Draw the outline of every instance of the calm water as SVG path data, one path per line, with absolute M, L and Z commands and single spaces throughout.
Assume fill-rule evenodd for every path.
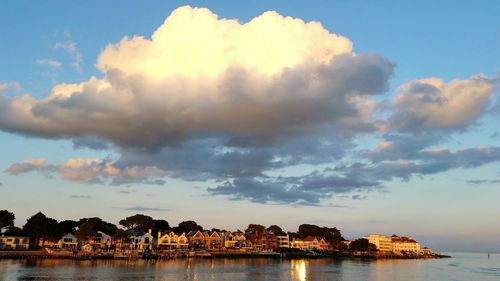
M 185 259 L 165 261 L 83 261 L 61 260 L 37 260 L 33 261 L 11 260 L 0 260 L 0 280 L 83 280 L 87 281 L 118 280 L 225 280 L 231 281 L 270 280 L 296 280 L 300 281 L 309 280 L 336 280 L 355 281 L 378 280 L 382 281 L 393 280 L 411 281 L 422 280 L 462 280 L 466 281 L 477 280 L 500 280 L 500 254 L 493 254 L 489 260 L 486 254 L 452 254 L 455 258 L 435 260 L 387 260 L 365 261 L 350 260 L 336 261 L 329 259 L 305 260 L 247 259 Z

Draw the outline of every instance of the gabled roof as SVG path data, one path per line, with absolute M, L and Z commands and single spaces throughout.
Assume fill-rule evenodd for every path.
M 190 231 L 187 236 L 188 237 L 193 237 L 199 234 L 200 235 L 204 236 L 204 235 L 201 231 L 197 230 L 198 231 Z
M 314 236 L 307 236 L 303 241 L 307 242 L 311 242 L 315 240 L 316 240 L 318 239 Z
M 217 231 L 213 231 L 210 235 L 210 238 L 214 238 L 212 237 L 216 236 L 216 238 L 221 239 L 221 237 Z

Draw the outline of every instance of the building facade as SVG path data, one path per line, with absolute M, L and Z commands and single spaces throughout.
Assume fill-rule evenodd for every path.
M 29 248 L 29 237 L 19 236 L 0 236 L 0 249 L 26 250 Z

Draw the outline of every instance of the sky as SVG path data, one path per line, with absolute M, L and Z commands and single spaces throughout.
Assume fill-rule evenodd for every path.
M 500 192 L 500 96 L 500 26 L 498 1 L 275 1 L 65 1 L 6 1 L 0 6 L 0 208 L 16 213 L 16 225 L 22 226 L 29 217 L 39 211 L 59 220 L 97 216 L 114 223 L 137 212 L 168 220 L 172 226 L 190 218 L 207 228 L 244 229 L 248 223 L 277 224 L 292 232 L 303 222 L 340 228 L 347 239 L 374 233 L 414 235 L 422 244 L 445 251 L 500 251 L 498 215 Z

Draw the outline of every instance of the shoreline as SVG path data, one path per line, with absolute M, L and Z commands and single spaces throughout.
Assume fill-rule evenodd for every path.
M 41 251 L 20 251 L 0 252 L 0 259 L 48 259 L 93 260 L 161 260 L 184 259 L 244 259 L 255 258 L 278 259 L 322 259 L 326 258 L 344 260 L 354 259 L 373 260 L 403 260 L 435 259 L 450 258 L 453 256 L 435 253 L 424 255 L 384 255 L 341 253 L 321 253 L 299 252 L 287 252 L 283 253 L 275 252 L 249 253 L 241 253 L 235 254 L 231 253 L 219 252 L 206 253 L 197 255 L 160 255 L 156 254 L 144 255 L 127 255 L 95 254 L 91 255 L 79 254 L 51 254 Z

